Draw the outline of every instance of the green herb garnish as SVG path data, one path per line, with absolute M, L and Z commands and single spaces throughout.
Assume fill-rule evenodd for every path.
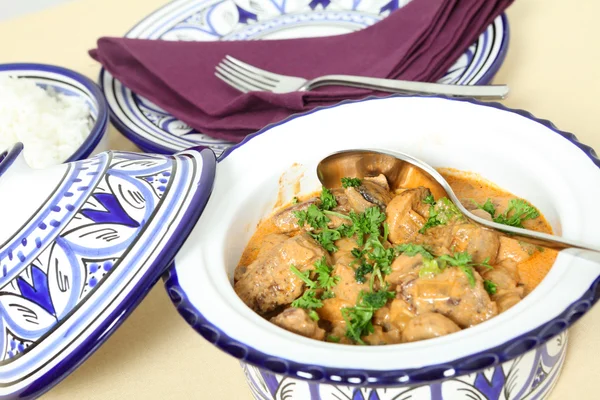
M 323 248 L 330 252 L 334 252 L 338 250 L 337 246 L 335 246 L 334 242 L 342 237 L 339 231 L 334 229 L 325 228 L 320 232 L 315 234 L 311 233 L 310 234 L 314 239 L 320 243 Z
M 361 185 L 362 181 L 358 178 L 342 177 L 344 178 L 341 178 L 342 187 L 344 188 L 353 187 L 357 187 Z
M 540 214 L 537 209 L 523 199 L 511 199 L 505 212 L 496 216 L 496 210 L 489 197 L 483 205 L 481 205 L 474 201 L 472 201 L 477 207 L 489 213 L 492 217 L 493 221 L 502 224 L 516 227 L 523 228 L 522 222 L 526 220 L 537 218 Z
M 419 231 L 419 233 L 425 233 L 429 228 L 440 225 L 445 225 L 454 220 L 464 218 L 454 203 L 452 203 L 449 199 L 445 197 L 436 202 L 429 203 L 430 199 L 428 198 L 428 204 L 430 204 L 429 217 L 424 226 Z
M 493 282 L 490 280 L 485 279 L 483 284 L 485 289 L 488 293 L 489 295 L 493 295 L 497 293 L 497 285 Z
M 305 211 L 293 211 L 294 216 L 297 218 L 297 223 L 301 228 L 306 224 L 310 225 L 313 229 L 317 229 L 326 228 L 330 220 L 315 204 L 311 204 Z
M 426 246 L 415 244 L 410 243 L 406 244 L 402 244 L 396 247 L 397 251 L 411 257 L 420 254 L 425 260 L 434 258 L 433 254 L 431 254 L 430 250 L 425 247 Z
M 331 291 L 335 285 L 339 282 L 339 276 L 331 276 L 331 274 L 333 269 L 327 265 L 326 260 L 324 256 L 314 264 L 317 277 L 317 281 L 319 288 L 325 289 L 325 293 L 322 295 L 327 298 L 334 297 Z
M 359 344 L 365 344 L 362 337 L 374 332 L 374 329 L 371 321 L 375 311 L 384 306 L 388 300 L 394 298 L 395 293 L 383 290 L 382 291 L 369 293 L 361 292 L 356 306 L 349 308 L 342 308 L 341 311 L 343 317 L 346 322 L 346 336 Z
M 428 194 L 423 200 L 423 203 L 433 205 L 435 205 L 435 200 L 433 195 L 432 194 Z
M 495 222 L 516 227 L 523 228 L 522 222 L 526 220 L 537 218 L 540 214 L 538 210 L 524 200 L 520 199 L 510 199 L 507 210 L 503 213 L 493 218 Z
M 320 198 L 323 211 L 324 210 L 331 210 L 337 206 L 337 202 L 334 195 L 328 189 L 323 186 L 322 189 Z

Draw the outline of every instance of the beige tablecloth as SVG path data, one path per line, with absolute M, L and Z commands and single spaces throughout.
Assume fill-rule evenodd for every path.
M 129 318 L 105 344 L 71 375 L 45 395 L 45 399 L 251 399 L 243 375 L 236 360 L 215 348 L 194 332 L 177 313 L 159 282 Z M 600 109 L 597 99 L 600 88 L 600 25 L 598 21 L 600 2 L 593 0 L 519 0 L 508 10 L 511 39 L 507 57 L 494 82 L 510 84 L 511 90 L 506 106 L 528 110 L 536 116 L 552 120 L 559 128 L 573 132 L 585 143 L 600 150 Z M 61 65 L 78 71 L 96 80 L 100 68 L 87 54 L 87 50 L 93 47 L 97 38 L 106 35 L 121 36 L 139 20 L 163 4 L 164 0 L 75 0 L 61 6 L 13 20 L 0 23 L 0 62 L 41 62 Z M 550 399 L 599 399 L 600 382 L 600 307 L 596 307 L 572 328 L 567 358 L 563 374 Z M 110 127 L 110 146 L 115 149 L 136 150 L 135 146 Z M 502 143 L 500 137 L 498 143 L 511 151 L 520 148 L 514 143 Z

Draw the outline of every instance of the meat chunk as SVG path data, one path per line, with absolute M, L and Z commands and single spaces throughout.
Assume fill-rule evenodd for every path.
M 429 229 L 421 239 L 423 243 L 431 247 L 435 254 L 449 254 L 453 252 L 462 252 L 466 251 L 471 255 L 474 262 L 481 263 L 487 260 L 491 264 L 496 263 L 500 243 L 498 234 L 492 230 L 468 223 L 460 223 L 456 224 L 435 226 Z
M 533 253 L 537 250 L 534 245 L 522 243 L 514 239 L 506 237 L 500 237 L 499 242 L 498 258 L 498 262 L 501 262 L 505 260 L 511 260 L 516 263 L 520 263 L 530 258 Z
M 376 184 L 382 187 L 387 191 L 390 191 L 389 183 L 388 183 L 387 179 L 384 174 L 380 174 L 376 176 L 366 176 L 363 178 L 363 182 L 368 181 Z
M 400 285 L 404 282 L 417 278 L 423 259 L 421 255 L 417 254 L 414 256 L 409 256 L 402 254 L 400 256 L 396 257 L 391 266 L 391 273 L 385 276 L 385 281 L 390 284 L 390 290 L 395 290 L 397 285 Z
M 402 342 L 401 333 L 397 330 L 388 331 L 384 330 L 381 326 L 374 326 L 373 328 L 374 332 L 368 335 L 363 338 L 364 342 L 370 345 L 382 345 L 400 343 Z
M 287 233 L 295 231 L 301 229 L 297 223 L 297 218 L 293 212 L 304 211 L 311 205 L 315 205 L 319 204 L 319 200 L 316 198 L 314 198 L 288 207 L 280 211 L 273 216 L 272 219 L 273 224 L 278 228 L 280 232 Z
M 379 206 L 383 211 L 392 200 L 393 196 L 386 187 L 381 185 L 375 181 L 371 180 L 363 180 L 359 187 L 349 187 L 344 190 L 347 197 L 349 206 L 357 212 L 364 212 L 368 207 Z
M 312 339 L 323 340 L 325 336 L 325 331 L 318 326 L 317 322 L 311 319 L 305 309 L 292 307 L 286 309 L 275 317 L 271 318 L 271 322 L 289 331 Z
M 247 271 L 235 284 L 234 288 L 239 297 L 251 308 L 262 315 L 274 310 L 278 307 L 290 303 L 301 295 L 303 291 L 304 283 L 290 269 L 290 265 L 294 265 L 299 271 L 309 270 L 314 262 L 325 256 L 329 263 L 329 255 L 309 234 L 303 233 L 286 240 L 276 245 L 261 257 L 248 266 Z
M 483 285 L 483 280 L 477 271 L 472 270 L 475 278 L 475 285 L 471 286 L 467 274 L 458 267 L 447 267 L 440 273 L 431 277 L 420 277 L 406 283 L 399 289 L 402 296 L 415 310 L 418 315 L 428 312 L 436 312 L 444 315 L 463 328 L 469 327 L 485 321 L 498 314 L 497 307 L 491 300 Z
M 482 275 L 485 279 L 489 280 L 495 284 L 496 292 L 491 296 L 492 300 L 496 302 L 499 312 L 502 313 L 521 301 L 524 295 L 524 287 L 518 285 L 514 278 L 515 272 L 505 266 L 499 265 L 493 269 L 483 272 Z
M 355 270 L 349 266 L 338 262 L 334 267 L 331 275 L 339 277 L 338 283 L 334 286 L 332 290 L 336 297 L 337 298 L 345 300 L 352 304 L 356 304 L 359 295 L 361 291 L 369 292 L 370 290 L 368 281 L 361 283 L 357 282 L 355 276 Z
M 385 332 L 396 331 L 400 333 L 404 330 L 409 321 L 415 316 L 415 314 L 410 305 L 405 301 L 403 299 L 395 298 L 385 306 L 375 312 L 373 320 L 373 324 L 381 326 Z
M 471 255 L 474 262 L 479 263 L 483 262 L 487 260 L 490 264 L 495 264 L 500 243 L 498 234 L 492 230 L 472 224 L 460 224 L 453 227 L 453 238 L 451 246 L 455 252 L 467 252 Z
M 421 314 L 410 320 L 402 333 L 402 340 L 405 342 L 411 342 L 439 337 L 452 333 L 460 331 L 460 328 L 451 320 L 443 315 L 436 313 L 429 312 L 427 313 Z
M 407 243 L 413 241 L 419 234 L 419 230 L 423 227 L 429 216 L 429 204 L 424 203 L 424 199 L 431 194 L 429 190 L 423 187 L 405 190 L 393 198 L 386 208 L 386 212 L 387 216 L 386 221 L 389 227 L 389 240 L 395 244 Z
M 256 259 L 264 258 L 269 252 L 275 246 L 280 244 L 290 238 L 283 234 L 277 234 L 273 234 L 265 235 L 262 240 L 260 249 L 258 252 Z M 237 282 L 247 272 L 249 265 L 243 265 L 239 265 L 235 270 L 234 275 L 234 282 Z M 249 264 L 253 266 L 259 265 L 259 263 L 253 263 Z
M 312 205 L 319 206 L 322 201 L 318 198 L 312 198 L 310 199 L 288 207 L 278 212 L 271 218 L 272 222 L 278 229 L 282 233 L 288 233 L 296 231 L 302 228 L 297 223 L 298 218 L 296 217 L 295 212 L 304 211 Z M 335 197 L 338 205 L 332 210 L 346 215 L 351 209 L 346 194 L 341 190 L 335 188 L 332 192 Z M 329 215 L 330 222 L 328 224 L 329 228 L 336 228 L 343 224 L 346 220 L 336 216 Z M 307 223 L 302 227 L 307 230 L 313 230 Z

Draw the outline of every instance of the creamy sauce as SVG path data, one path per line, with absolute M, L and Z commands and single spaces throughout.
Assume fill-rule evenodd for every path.
M 395 297 L 373 314 L 373 332 L 363 337 L 365 344 L 401 343 L 444 335 L 478 324 L 511 307 L 534 289 L 546 275 L 556 259 L 557 252 L 523 243 L 488 232 L 476 232 L 472 224 L 431 228 L 427 236 L 416 232 L 426 219 L 428 208 L 420 200 L 408 208 L 409 225 L 401 209 L 407 206 L 400 199 L 404 190 L 400 190 L 384 201 L 387 205 L 387 222 L 391 230 L 389 240 L 395 245 L 416 240 L 446 254 L 468 251 L 479 264 L 487 254 L 493 268 L 476 267 L 474 281 L 459 268 L 448 268 L 426 280 L 418 273 L 424 264 L 420 255 L 409 257 L 401 255 L 394 260 L 391 273 L 385 277 L 385 287 L 395 293 Z M 235 289 L 242 300 L 261 315 L 287 330 L 319 340 L 334 338 L 340 343 L 354 344 L 347 336 L 347 320 L 342 313 L 344 309 L 356 305 L 361 293 L 369 291 L 369 284 L 357 282 L 355 277 L 356 263 L 350 252 L 357 245 L 353 238 L 336 240 L 337 252 L 329 253 L 323 250 L 304 230 L 295 225 L 294 207 L 306 207 L 312 200 L 308 196 L 305 203 L 287 206 L 259 224 L 243 253 L 235 273 Z M 333 298 L 323 299 L 322 304 L 310 318 L 307 310 L 288 306 L 306 290 L 301 280 L 289 271 L 289 264 L 307 265 L 303 271 L 312 271 L 312 265 L 323 256 L 332 268 L 331 275 L 338 280 L 333 289 Z M 503 213 L 514 195 L 475 175 L 449 169 L 440 171 L 467 209 L 475 209 L 473 201 L 483 205 L 490 198 L 498 213 Z M 553 233 L 549 224 L 542 215 L 522 223 L 526 228 L 548 233 Z M 351 209 L 361 212 L 354 203 L 339 204 L 344 197 L 343 192 L 337 192 L 339 213 L 346 213 Z M 408 192 L 420 189 L 410 188 L 426 184 L 417 176 L 407 180 Z M 488 280 L 498 286 L 493 292 L 483 289 Z M 346 221 L 332 218 L 331 224 L 338 226 Z M 394 211 L 405 220 L 399 222 L 394 219 Z M 374 286 L 370 290 L 380 290 L 382 282 Z M 437 201 L 440 195 L 439 191 L 433 190 Z

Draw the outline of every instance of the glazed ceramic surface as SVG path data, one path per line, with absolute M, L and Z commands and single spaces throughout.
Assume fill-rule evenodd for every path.
M 74 71 L 53 65 L 26 63 L 16 63 L 14 64 L 0 64 L 0 75 L 6 75 L 19 78 L 32 80 L 37 85 L 45 89 L 50 88 L 59 93 L 82 98 L 90 109 L 90 133 L 81 145 L 65 162 L 80 160 L 104 151 L 108 150 L 108 140 L 105 134 L 108 128 L 108 118 L 109 114 L 106 99 L 98 86 L 88 78 Z
M 242 363 L 242 367 L 253 396 L 258 400 L 496 400 L 529 399 L 544 399 L 556 384 L 566 356 L 567 336 L 566 331 L 551 339 L 543 345 L 499 366 L 488 368 L 480 372 L 466 375 L 431 384 L 411 385 L 398 388 L 373 388 L 313 383 L 281 375 L 271 373 L 263 369 Z
M 105 152 L 89 159 L 41 170 L 29 170 L 22 155 L 22 145 L 18 144 L 0 157 L 0 193 L 11 195 L 0 198 L 0 325 L 0 398 L 35 397 L 51 387 L 87 358 L 120 324 L 169 265 L 204 207 L 211 190 L 215 171 L 215 158 L 211 150 L 197 151 L 192 149 L 174 156 L 159 156 L 120 152 Z
M 274 39 L 324 36 L 347 33 L 367 27 L 386 17 L 390 12 L 407 4 L 409 0 L 298 0 L 294 1 L 274 0 L 176 0 L 148 16 L 124 36 L 132 38 L 196 41 Z M 169 154 L 194 145 L 210 146 L 218 155 L 233 143 L 212 138 L 193 129 L 150 102 L 130 91 L 103 69 L 100 74 L 99 81 L 108 101 L 113 124 L 123 133 L 145 151 Z M 508 27 L 506 16 L 497 18 L 468 50 L 456 62 L 439 82 L 467 85 L 488 83 L 503 62 L 508 45 Z
M 600 214 L 588 212 L 595 209 L 595 200 L 600 194 L 600 162 L 591 148 L 577 142 L 573 135 L 556 130 L 549 122 L 536 119 L 526 112 L 509 110 L 498 104 L 430 97 L 394 97 L 347 103 L 298 116 L 251 136 L 241 145 L 226 152 L 220 159 L 214 191 L 199 222 L 177 257 L 166 283 L 167 290 L 184 318 L 207 340 L 245 363 L 261 369 L 246 366 L 251 384 L 273 397 L 283 390 L 288 378 L 296 387 L 326 393 L 336 390 L 373 399 L 387 392 L 370 392 L 367 387 L 394 388 L 396 394 L 410 387 L 427 398 L 439 398 L 439 391 L 459 389 L 470 385 L 489 398 L 505 398 L 488 395 L 487 384 L 511 399 L 540 397 L 549 390 L 558 375 L 565 343 L 564 331 L 595 303 L 600 293 L 600 264 L 566 250 L 560 253 L 553 267 L 540 285 L 516 306 L 486 322 L 454 334 L 426 341 L 385 346 L 347 346 L 311 340 L 281 329 L 258 316 L 237 297 L 232 286 L 233 271 L 246 244 L 259 221 L 271 213 L 276 200 L 291 200 L 298 181 L 301 193 L 309 193 L 320 188 L 315 172 L 316 163 L 327 154 L 349 148 L 380 148 L 406 152 L 437 167 L 448 167 L 475 172 L 539 207 L 558 235 L 578 240 L 599 241 Z M 521 157 L 514 157 L 514 143 L 524 150 Z M 307 386 L 295 380 L 321 384 Z

